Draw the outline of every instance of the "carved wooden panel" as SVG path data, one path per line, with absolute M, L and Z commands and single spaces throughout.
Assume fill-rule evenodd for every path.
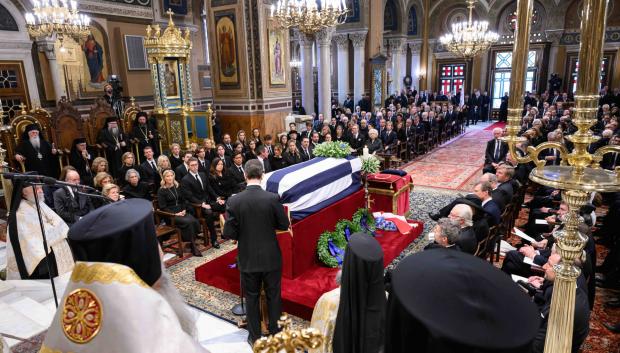
M 71 102 L 62 99 L 58 104 L 58 110 L 55 112 L 53 117 L 55 130 L 55 139 L 57 148 L 63 151 L 70 151 L 74 138 L 87 137 L 87 142 L 92 145 L 93 144 L 85 133 L 83 127 L 83 122 L 81 116 L 77 110 L 72 106 Z
M 106 117 L 115 116 L 115 114 L 110 105 L 102 98 L 98 98 L 95 103 L 91 108 L 89 115 L 87 127 L 88 131 L 89 140 L 89 144 L 95 144 L 99 132 L 105 124 Z

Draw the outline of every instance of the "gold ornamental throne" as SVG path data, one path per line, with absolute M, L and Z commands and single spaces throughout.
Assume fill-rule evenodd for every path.
M 168 147 L 173 143 L 179 143 L 181 147 L 187 149 L 191 140 L 196 141 L 203 138 L 212 137 L 211 118 L 213 112 L 209 109 L 205 112 L 195 112 L 193 107 L 192 86 L 190 63 L 192 45 L 189 29 L 182 30 L 174 25 L 172 18 L 173 12 L 169 9 L 166 13 L 169 17 L 168 26 L 162 31 L 158 24 L 148 25 L 146 29 L 145 47 L 151 72 L 151 76 L 154 92 L 154 107 L 153 114 L 157 120 L 163 147 Z

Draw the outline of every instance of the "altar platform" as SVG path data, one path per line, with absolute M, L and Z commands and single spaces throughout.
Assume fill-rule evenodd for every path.
M 358 208 L 363 207 L 364 191 L 360 190 L 314 214 L 292 224 L 293 234 L 282 232 L 277 235 L 283 257 L 282 297 L 284 311 L 310 321 L 314 306 L 322 294 L 336 287 L 334 279 L 339 269 L 326 267 L 319 262 L 316 252 L 316 244 L 321 233 L 327 230 L 333 230 L 338 220 L 351 217 Z M 237 295 L 240 295 L 239 271 L 234 265 L 238 250 L 233 250 L 195 269 L 195 277 L 197 281 L 219 288 Z M 414 222 L 418 225 L 407 234 L 402 234 L 395 232 L 377 231 L 377 239 L 384 251 L 384 267 L 390 263 L 412 242 L 423 232 L 423 222 Z

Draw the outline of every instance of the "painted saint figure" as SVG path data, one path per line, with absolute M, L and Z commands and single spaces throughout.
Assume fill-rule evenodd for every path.
M 166 96 L 169 97 L 173 97 L 179 95 L 177 87 L 176 73 L 174 72 L 170 66 L 170 64 L 165 64 L 164 81 L 165 79 L 166 89 Z
M 89 70 L 90 76 L 90 83 L 97 84 L 101 83 L 105 81 L 105 77 L 103 75 L 103 50 L 102 46 L 98 43 L 92 34 L 88 35 L 87 39 L 83 45 L 83 50 L 86 58 L 86 62 Z
M 282 50 L 281 45 L 278 39 L 277 38 L 274 47 L 274 60 L 275 70 L 276 76 L 281 76 L 283 75 L 282 62 Z
M 221 32 L 219 33 L 220 51 L 220 64 L 222 72 L 225 76 L 229 77 L 233 76 L 236 70 L 235 65 L 236 60 L 235 57 L 235 44 L 233 35 L 233 29 L 227 26 L 223 26 Z

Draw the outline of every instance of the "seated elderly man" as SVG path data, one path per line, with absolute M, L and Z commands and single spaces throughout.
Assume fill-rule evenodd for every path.
M 494 173 L 498 165 L 506 160 L 506 156 L 508 152 L 508 147 L 507 143 L 501 140 L 502 134 L 503 132 L 501 128 L 493 128 L 493 134 L 494 138 L 488 141 L 485 152 L 485 165 L 483 169 L 483 173 Z
M 100 208 L 78 221 L 71 229 L 68 236 L 77 261 L 65 292 L 41 348 L 41 352 L 73 352 L 77 353 L 112 352 L 136 353 L 149 352 L 207 352 L 195 338 L 195 320 L 168 276 L 162 262 L 162 254 L 156 236 L 151 203 L 140 199 L 132 199 L 113 203 L 106 207 Z M 143 329 L 146 322 L 150 324 L 147 331 Z
M 66 186 L 55 191 L 53 195 L 54 203 L 54 207 L 57 214 L 70 226 L 82 217 L 95 209 L 91 200 L 88 196 L 80 195 L 76 188 Z M 80 185 L 80 175 L 72 166 L 65 166 L 61 173 L 60 179 L 66 182 L 77 186 Z
M 457 204 L 452 209 L 448 217 L 458 223 L 460 228 L 458 238 L 456 242 L 463 252 L 473 254 L 476 252 L 478 243 L 476 235 L 473 228 L 472 215 L 473 214 L 472 209 L 469 205 L 463 204 Z
M 460 229 L 460 225 L 458 221 L 448 218 L 440 218 L 437 223 L 433 230 L 434 241 L 427 245 L 424 249 L 425 250 L 441 248 L 444 248 L 456 250 L 461 250 L 460 246 L 457 243 L 459 239 Z
M 148 183 L 140 181 L 140 174 L 137 170 L 133 169 L 129 169 L 126 173 L 125 178 L 127 184 L 123 187 L 121 191 L 124 196 L 128 199 L 135 198 L 140 198 L 148 200 L 152 200 L 151 189 Z
M 42 186 L 36 186 L 36 198 L 32 187 L 26 185 L 21 181 L 16 181 L 13 188 L 8 223 L 7 262 L 7 279 L 13 280 L 18 279 L 44 279 L 57 276 L 71 271 L 74 263 L 72 253 L 66 240 L 69 227 L 56 213 L 45 204 Z M 36 205 L 37 198 L 40 207 L 47 244 L 50 249 L 47 259 L 45 253 Z

